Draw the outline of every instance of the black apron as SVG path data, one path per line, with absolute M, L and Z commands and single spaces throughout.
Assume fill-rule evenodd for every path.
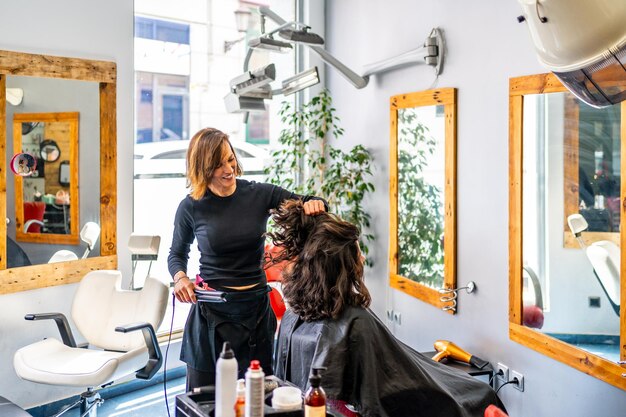
M 222 303 L 200 302 L 192 306 L 187 319 L 184 332 L 180 359 L 194 369 L 205 372 L 215 372 L 215 365 L 225 341 L 229 341 L 238 362 L 239 378 L 243 378 L 251 360 L 259 360 L 266 375 L 272 375 L 272 360 L 273 344 L 276 327 L 276 318 L 270 306 L 268 292 L 256 290 L 252 295 L 245 296 L 243 292 L 232 292 L 233 297 L 227 297 L 227 301 Z

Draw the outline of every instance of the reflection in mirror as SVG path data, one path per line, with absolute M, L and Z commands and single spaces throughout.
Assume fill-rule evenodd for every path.
M 443 288 L 443 260 L 444 220 L 443 205 L 444 201 L 445 161 L 445 128 L 443 106 L 429 106 L 398 110 L 398 266 L 399 274 L 412 280 L 432 288 Z
M 28 178 L 15 177 L 15 196 L 16 240 L 20 242 L 64 243 L 78 243 L 78 226 L 79 221 L 78 210 L 79 205 L 78 184 L 78 170 L 71 171 L 71 178 L 65 185 L 60 182 L 61 165 L 59 156 L 70 158 L 69 167 L 78 167 L 78 113 L 30 113 L 13 115 L 14 150 L 40 155 L 39 161 L 32 169 L 27 167 L 31 173 Z
M 455 288 L 455 192 L 455 89 L 440 89 L 391 97 L 391 130 L 391 208 L 392 220 L 390 229 L 391 285 L 453 314 L 456 306 L 442 300 L 438 290 L 444 288 Z
M 17 175 L 24 176 L 30 176 L 34 174 L 37 167 L 37 162 L 36 158 L 32 155 L 28 153 L 18 153 L 13 156 L 10 163 L 10 167 L 13 173 Z
M 620 235 L 622 163 L 621 148 L 626 139 L 622 116 L 626 114 L 626 103 L 602 109 L 592 108 L 581 102 L 565 89 L 552 74 L 513 78 L 510 84 L 510 258 L 510 333 L 511 339 L 625 390 L 624 370 L 617 362 L 626 359 L 626 345 L 623 341 L 626 328 L 626 320 L 620 320 L 622 284 L 620 278 Z
M 117 217 L 116 132 L 116 63 L 0 50 L 0 174 L 0 211 L 7 219 L 7 223 L 0 222 L 0 294 L 4 294 L 78 282 L 87 272 L 98 269 L 117 269 L 116 221 Z M 14 176 L 8 166 L 11 156 L 21 152 L 22 134 L 27 135 L 40 127 L 41 119 L 25 120 L 14 129 L 13 114 L 71 112 L 80 112 L 80 148 L 64 150 L 59 138 L 42 136 L 31 139 L 32 154 L 37 161 L 37 166 L 30 177 Z M 46 200 L 59 207 L 69 206 L 69 234 L 57 233 L 42 233 L 41 229 L 48 226 L 45 222 Z M 24 213 L 25 195 L 29 203 L 44 203 L 44 225 L 38 223 L 39 232 L 23 231 L 23 218 L 17 221 L 18 215 Z M 72 252 L 77 259 L 87 253 L 88 258 L 49 264 L 54 255 L 64 250 Z M 6 90 L 23 92 L 23 100 L 7 101 Z M 45 181 L 36 191 L 24 180 L 41 180 Z M 48 180 L 59 188 L 54 193 L 45 191 Z M 28 239 L 37 237 L 41 240 L 17 241 L 17 233 Z M 90 233 L 80 233 L 80 242 L 78 231 L 86 228 Z M 56 169 L 48 169 L 47 164 L 54 164 Z M 49 244 L 50 236 L 57 240 Z M 82 192 L 78 200 L 78 188 Z M 94 223 L 96 228 L 87 226 Z
M 564 177 L 564 132 L 568 126 L 587 124 L 587 120 L 567 120 L 566 103 L 574 98 L 568 93 L 525 95 L 523 111 L 525 122 L 534 124 L 523 130 L 523 234 L 523 265 L 536 273 L 545 293 L 550 294 L 543 312 L 543 324 L 541 332 L 613 361 L 619 360 L 619 311 L 615 312 L 606 293 L 606 280 L 614 281 L 612 277 L 604 277 L 611 268 L 593 268 L 594 249 L 602 252 L 594 257 L 610 259 L 610 251 L 601 249 L 602 241 L 593 243 L 593 250 L 563 248 L 562 238 Z M 619 229 L 619 216 L 614 220 L 606 205 L 619 207 L 620 159 L 619 116 L 613 108 L 593 110 L 595 114 L 605 113 L 618 127 L 614 146 L 612 139 L 585 134 L 585 151 L 580 154 L 580 212 L 597 224 L 602 223 L 606 232 L 612 227 Z M 592 193 L 587 196 L 581 191 L 588 188 Z M 583 231 L 585 227 L 575 230 L 576 234 Z M 523 316 L 524 323 L 533 322 Z M 523 313 L 530 314 L 526 307 Z M 581 109 L 588 106 L 581 103 Z M 617 166 L 616 173 L 611 167 Z M 587 198 L 589 206 L 584 205 Z M 604 129 L 598 128 L 597 134 Z M 590 169 L 589 176 L 584 175 Z
M 578 212 L 587 222 L 588 226 L 581 237 L 587 243 L 600 240 L 609 240 L 619 244 L 620 209 L 619 205 L 620 175 L 620 111 L 619 106 L 597 109 L 584 104 L 571 95 L 566 95 L 564 108 L 565 116 L 568 124 L 564 134 L 565 180 L 565 195 L 564 212 L 565 218 Z M 565 223 L 564 232 L 565 247 L 575 248 L 579 246 Z

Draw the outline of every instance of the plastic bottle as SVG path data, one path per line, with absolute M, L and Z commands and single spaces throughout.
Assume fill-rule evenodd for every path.
M 245 382 L 242 378 L 237 381 L 237 389 L 236 391 L 237 395 L 237 399 L 235 405 L 235 417 L 245 417 Z
M 216 379 L 215 396 L 216 402 L 215 417 L 235 417 L 235 405 L 237 396 L 236 392 L 238 365 L 229 342 L 224 342 L 222 351 L 216 365 Z
M 321 376 L 319 371 L 326 368 L 312 368 L 312 372 L 309 378 L 310 386 L 308 390 L 306 391 L 304 401 L 304 417 L 326 417 L 326 395 L 324 391 L 321 387 Z
M 260 417 L 264 416 L 264 374 L 260 366 L 260 362 L 257 360 L 252 360 L 248 369 L 245 375 L 245 417 Z

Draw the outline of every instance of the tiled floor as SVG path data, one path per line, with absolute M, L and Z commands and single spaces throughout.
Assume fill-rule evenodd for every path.
M 167 409 L 165 403 L 163 382 L 135 391 L 106 399 L 103 404 L 99 407 L 97 412 L 99 417 L 168 417 Z M 171 417 L 175 417 L 175 396 L 184 393 L 185 387 L 185 376 L 167 381 L 167 394 L 170 412 Z M 80 417 L 79 409 L 73 409 L 62 416 L 75 417 Z

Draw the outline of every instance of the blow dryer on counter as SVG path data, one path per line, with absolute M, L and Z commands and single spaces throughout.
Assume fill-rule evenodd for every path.
M 480 369 L 482 369 L 490 363 L 474 355 L 472 355 L 460 348 L 460 347 L 449 341 L 441 340 L 437 340 L 434 344 L 435 350 L 438 352 L 431 358 L 438 362 L 445 358 L 450 358 L 458 361 L 468 363 Z

